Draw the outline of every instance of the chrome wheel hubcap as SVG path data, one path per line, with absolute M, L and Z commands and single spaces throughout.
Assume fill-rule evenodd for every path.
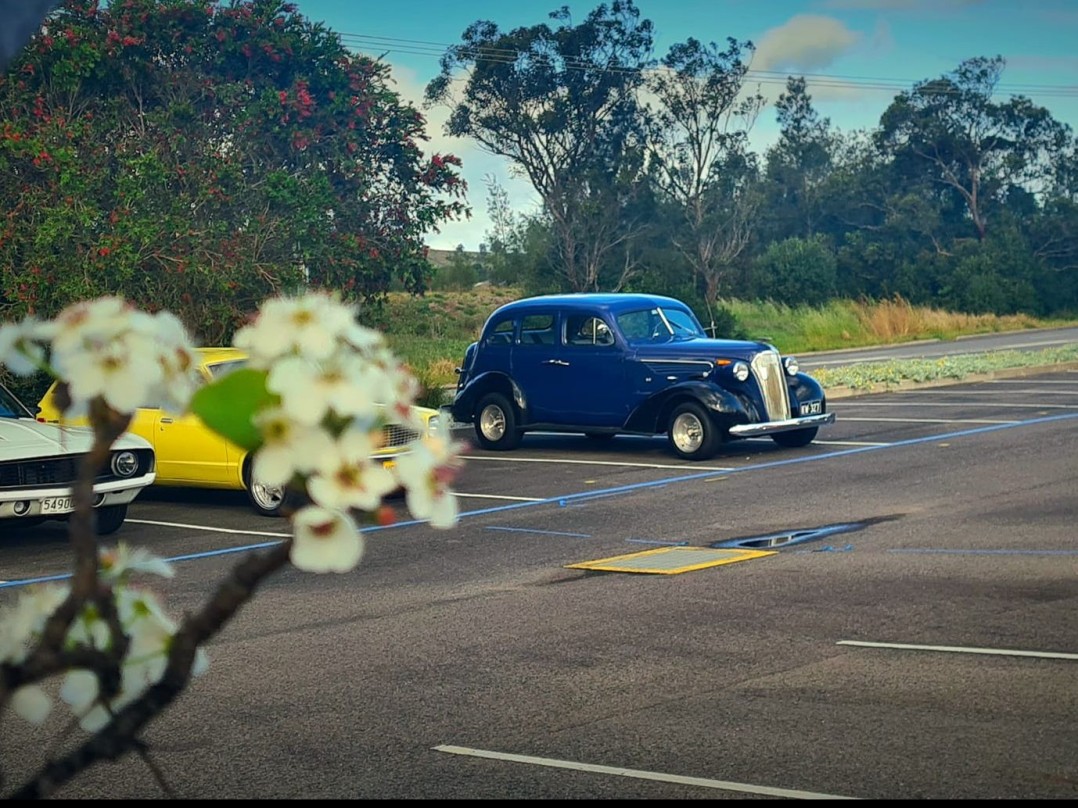
M 271 486 L 256 482 L 252 482 L 250 490 L 252 498 L 261 509 L 268 511 L 274 510 L 280 506 L 284 498 L 284 488 L 281 486 Z
M 691 453 L 699 450 L 703 443 L 704 437 L 704 426 L 697 417 L 689 413 L 682 413 L 673 422 L 670 433 L 675 446 L 682 452 Z
M 494 442 L 500 439 L 504 436 L 506 428 L 505 415 L 499 407 L 491 405 L 485 408 L 482 412 L 480 418 L 480 425 L 483 435 Z

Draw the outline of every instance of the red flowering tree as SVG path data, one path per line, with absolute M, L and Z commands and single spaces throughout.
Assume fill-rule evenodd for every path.
M 422 238 L 447 220 L 467 215 L 457 157 L 423 153 L 424 119 L 390 88 L 388 66 L 347 52 L 336 34 L 298 14 L 294 5 L 276 0 L 113 0 L 106 9 L 93 0 L 65 0 L 0 78 L 0 316 L 13 319 L 29 313 L 50 317 L 70 302 L 106 294 L 120 294 L 152 310 L 173 310 L 205 344 L 225 343 L 243 318 L 268 296 L 307 284 L 339 290 L 347 300 L 377 302 L 396 280 L 413 293 L 423 291 L 430 277 Z

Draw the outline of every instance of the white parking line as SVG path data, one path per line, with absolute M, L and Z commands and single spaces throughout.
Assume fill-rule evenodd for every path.
M 1078 404 L 1046 404 L 991 402 L 921 402 L 909 401 L 904 398 L 900 404 L 893 402 L 859 402 L 852 399 L 841 399 L 835 403 L 835 407 L 885 407 L 891 409 L 898 407 L 991 407 L 997 409 L 1014 408 L 1037 409 L 1078 409 Z
M 1037 658 L 1078 660 L 1078 653 L 1046 652 L 970 647 L 935 646 L 927 645 L 901 644 L 852 641 L 839 641 L 835 644 L 841 645 L 906 650 L 916 650 L 940 652 L 979 654 L 990 655 L 1031 657 Z
M 850 441 L 831 441 L 815 439 L 812 443 L 816 445 L 857 446 L 890 446 L 889 442 Z
M 482 494 L 470 494 L 462 493 L 458 491 L 453 491 L 455 497 L 466 498 L 489 499 L 529 502 L 537 502 L 547 498 L 522 497 L 504 495 Z
M 802 799 L 857 799 L 835 795 L 754 785 L 704 778 L 691 777 L 618 767 L 580 763 L 571 761 L 496 752 L 450 745 L 438 745 L 433 750 L 454 754 L 542 766 L 679 784 L 768 796 Z
M 715 467 L 696 465 L 681 465 L 644 463 L 556 458 L 501 457 L 465 455 L 464 460 L 495 461 L 526 463 L 547 463 L 616 466 L 661 469 L 714 471 L 731 471 L 733 467 Z
M 1034 382 L 1038 385 L 1065 385 L 1069 386 L 1078 384 L 1078 380 L 1056 379 L 1049 380 L 1041 379 Z M 994 379 L 987 382 L 991 384 L 1027 384 L 1032 383 L 1027 379 Z
M 124 521 L 131 523 L 171 527 L 220 533 L 243 535 L 262 536 L 280 538 L 289 538 L 293 534 L 289 533 L 266 532 L 262 531 L 230 529 L 189 524 L 128 518 Z
M 965 419 L 942 419 L 875 417 L 862 417 L 842 416 L 842 422 L 852 421 L 865 422 L 923 423 L 960 424 L 966 423 L 975 424 L 1000 424 L 1005 425 L 1022 423 L 1020 420 Z

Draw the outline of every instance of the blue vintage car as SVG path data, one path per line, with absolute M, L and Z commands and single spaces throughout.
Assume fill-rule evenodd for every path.
M 797 362 L 767 343 L 709 338 L 691 309 L 681 301 L 663 296 L 621 293 L 579 293 L 526 298 L 499 307 L 487 320 L 478 341 L 467 347 L 451 409 L 454 420 L 473 425 L 479 446 L 490 450 L 513 450 L 528 430 L 582 433 L 596 439 L 622 434 L 667 435 L 673 452 L 688 460 L 707 460 L 728 440 L 768 435 L 782 447 L 809 445 L 822 425 L 833 423 L 835 415 L 827 411 L 825 391 L 814 378 L 799 372 Z

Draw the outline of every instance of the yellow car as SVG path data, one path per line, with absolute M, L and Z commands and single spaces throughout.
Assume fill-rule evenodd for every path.
M 177 415 L 155 406 L 146 406 L 135 410 L 129 431 L 149 440 L 154 449 L 157 461 L 156 486 L 245 490 L 254 511 L 267 516 L 278 516 L 285 500 L 283 487 L 266 485 L 250 478 L 250 457 L 248 452 L 213 432 L 194 414 Z M 198 370 L 205 383 L 245 364 L 247 355 L 234 347 L 198 348 L 201 360 Z M 385 428 L 385 445 L 375 453 L 388 468 L 406 445 L 416 437 L 415 431 L 392 423 Z M 53 399 L 55 383 L 40 400 L 37 420 L 50 423 L 85 424 L 86 419 L 64 419 Z M 415 405 L 414 409 L 430 435 L 440 428 L 438 410 Z

